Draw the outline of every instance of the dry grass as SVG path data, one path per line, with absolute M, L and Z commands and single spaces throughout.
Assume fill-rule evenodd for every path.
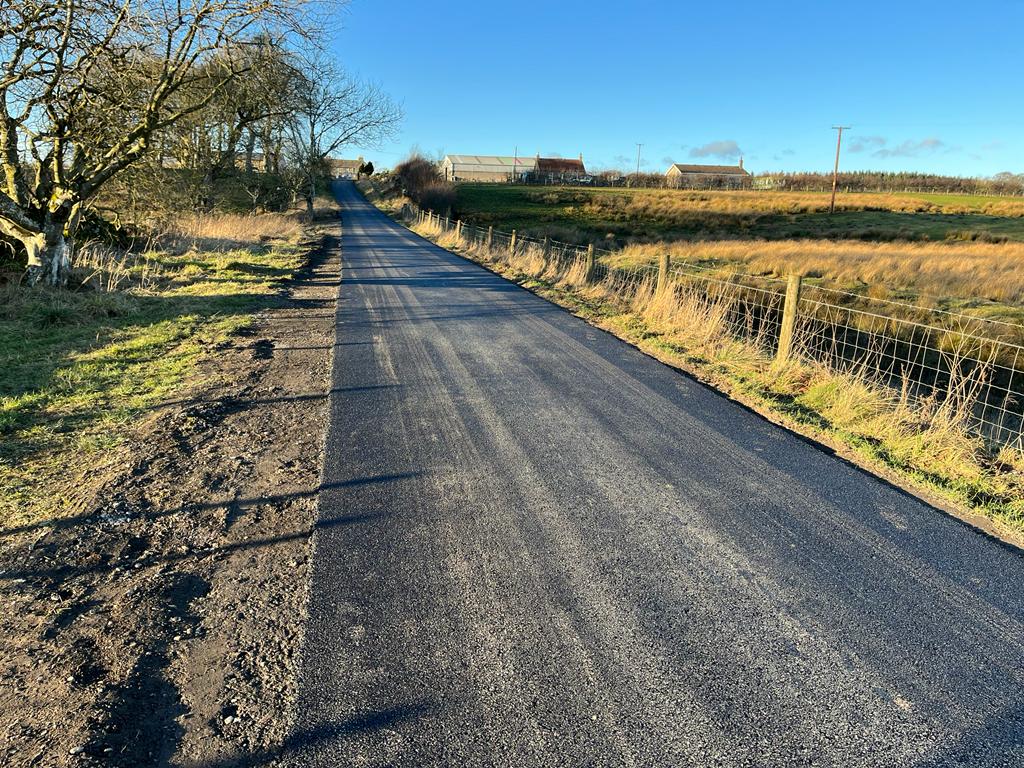
M 667 250 L 675 261 L 758 275 L 781 276 L 798 273 L 844 287 L 870 286 L 870 296 L 884 299 L 894 290 L 936 297 L 974 298 L 1014 304 L 1024 303 L 1024 244 L 1014 243 L 997 244 L 977 242 L 923 243 L 894 242 L 874 243 L 846 240 L 809 240 L 753 241 L 719 240 L 699 242 L 679 241 L 668 243 L 630 245 L 615 253 L 607 262 L 614 267 L 656 263 L 659 255 Z
M 160 238 L 161 245 L 169 250 L 182 251 L 193 249 L 205 251 L 225 251 L 256 246 L 274 240 L 288 240 L 296 237 L 302 232 L 302 223 L 297 212 L 283 213 L 269 213 L 245 215 L 229 214 L 195 214 L 182 217 L 169 223 L 165 232 Z
M 165 221 L 160 232 L 126 250 L 96 242 L 81 243 L 75 252 L 73 284 L 104 293 L 128 290 L 145 293 L 153 292 L 169 279 L 191 278 L 207 273 L 211 258 L 216 269 L 228 269 L 238 258 L 239 252 L 252 251 L 266 252 L 284 244 L 294 244 L 303 230 L 303 213 L 296 211 L 284 213 L 270 213 L 246 215 L 216 213 L 186 215 Z M 169 270 L 167 256 L 180 257 L 188 254 L 203 254 L 201 266 L 198 259 L 188 263 L 175 263 Z M 336 211 L 336 205 L 325 198 L 317 200 L 316 212 Z
M 674 220 L 694 213 L 759 214 L 798 214 L 827 212 L 829 208 L 831 194 L 783 192 L 658 190 L 632 190 L 627 194 L 594 194 L 567 192 L 537 193 L 548 196 L 545 202 L 555 203 L 564 202 L 557 195 L 570 196 L 577 195 L 584 208 L 591 208 L 594 214 L 606 218 L 631 217 L 659 220 Z M 906 195 L 851 193 L 838 196 L 836 206 L 837 211 L 880 211 L 900 213 L 977 214 L 1005 217 L 1024 217 L 1024 198 L 1007 198 L 996 201 L 953 200 L 938 202 Z
M 413 231 L 429 239 L 436 240 L 441 237 L 444 232 L 443 228 L 439 225 L 435 223 L 433 219 L 425 219 L 421 222 L 417 222 L 410 227 Z

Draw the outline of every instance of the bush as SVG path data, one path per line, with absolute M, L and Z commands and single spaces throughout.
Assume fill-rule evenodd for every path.
M 449 212 L 455 204 L 455 194 L 453 185 L 443 180 L 436 165 L 421 155 L 415 153 L 395 168 L 394 174 L 398 178 L 403 193 L 422 207 L 438 212 Z
M 422 207 L 437 212 L 449 214 L 454 207 L 456 196 L 453 184 L 442 182 L 435 182 L 421 189 L 418 196 L 413 198 Z

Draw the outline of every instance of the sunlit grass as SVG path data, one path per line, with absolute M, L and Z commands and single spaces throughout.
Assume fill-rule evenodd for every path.
M 88 471 L 131 435 L 137 420 L 177 391 L 196 369 L 198 361 L 218 344 L 250 324 L 255 310 L 272 305 L 281 285 L 302 264 L 302 250 L 296 243 L 301 227 L 252 225 L 251 217 L 225 217 L 224 223 L 208 217 L 182 225 L 196 240 L 186 249 L 158 249 L 142 254 L 86 259 L 78 276 L 91 279 L 78 290 L 29 289 L 8 284 L 0 289 L 0 528 L 70 514 L 75 484 L 88 482 Z M 213 237 L 232 241 L 230 250 L 205 250 L 195 247 Z

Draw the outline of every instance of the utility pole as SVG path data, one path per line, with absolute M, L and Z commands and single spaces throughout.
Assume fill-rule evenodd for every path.
M 832 191 L 830 207 L 830 215 L 834 214 L 835 202 L 837 190 L 838 178 L 838 171 L 842 132 L 851 128 L 850 126 L 833 126 L 832 128 L 838 131 L 836 152 L 833 179 Z
M 514 160 L 512 172 L 511 176 L 511 180 L 514 184 L 517 170 L 518 158 L 518 147 L 516 144 L 514 151 Z
M 637 180 L 639 182 L 640 167 L 641 157 L 641 149 L 643 145 L 641 143 L 637 143 L 637 164 L 636 168 Z

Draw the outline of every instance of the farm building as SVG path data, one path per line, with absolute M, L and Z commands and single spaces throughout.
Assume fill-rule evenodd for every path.
M 750 175 L 743 167 L 743 161 L 741 157 L 737 166 L 684 164 L 673 163 L 666 173 L 668 185 L 674 187 L 706 188 L 711 189 L 716 188 L 735 189 L 749 187 Z
M 554 158 L 542 158 L 538 155 L 535 159 L 536 163 L 535 168 L 531 175 L 531 180 L 543 183 L 557 183 L 576 182 L 588 178 L 581 153 L 578 159 Z
M 356 159 L 350 159 L 328 158 L 327 163 L 329 167 L 331 175 L 337 178 L 341 178 L 350 176 L 357 177 L 360 169 L 364 163 L 364 158 L 361 156 Z
M 529 157 L 495 156 L 461 155 L 446 155 L 440 165 L 446 181 L 468 181 L 505 182 L 515 179 L 521 179 L 535 170 L 537 158 Z

